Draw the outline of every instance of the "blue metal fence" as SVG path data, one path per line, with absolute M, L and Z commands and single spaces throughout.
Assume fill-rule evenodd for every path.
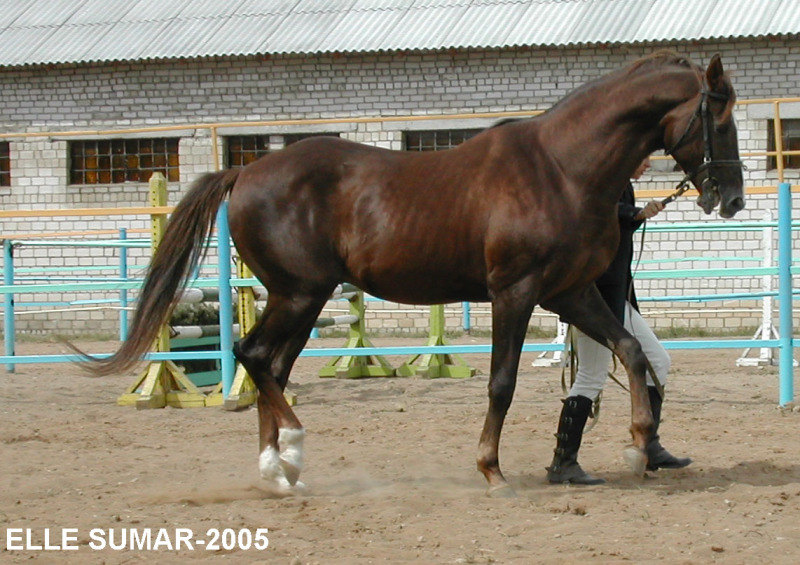
M 659 271 L 638 274 L 638 278 L 662 278 L 666 276 L 700 276 L 705 277 L 778 275 L 780 289 L 775 293 L 732 293 L 717 295 L 691 295 L 676 297 L 653 297 L 649 300 L 710 300 L 756 298 L 772 295 L 778 295 L 780 339 L 666 340 L 662 343 L 668 349 L 710 349 L 764 347 L 779 349 L 780 405 L 793 401 L 793 349 L 799 346 L 798 340 L 793 339 L 792 314 L 792 300 L 797 291 L 792 288 L 792 223 L 791 188 L 788 183 L 781 183 L 778 191 L 779 217 L 777 222 L 779 247 L 777 267 L 754 267 L 730 269 L 694 269 L 690 271 Z M 128 240 L 122 232 L 119 241 L 109 241 L 102 244 L 120 247 L 120 279 L 88 282 L 63 281 L 56 283 L 14 285 L 13 241 L 4 240 L 3 285 L 0 290 L 4 298 L 4 316 L 5 354 L 0 358 L 9 372 L 13 372 L 15 364 L 68 362 L 78 360 L 75 355 L 15 356 L 14 295 L 21 293 L 115 290 L 120 292 L 121 318 L 120 337 L 126 336 L 127 316 L 124 308 L 129 302 L 127 290 L 139 288 L 141 280 L 128 278 L 127 256 L 124 251 L 127 247 L 142 246 L 142 242 Z M 233 332 L 231 286 L 258 286 L 256 279 L 239 279 L 231 276 L 231 252 L 227 217 L 224 206 L 218 216 L 218 276 L 214 279 L 199 279 L 191 283 L 193 287 L 218 287 L 220 291 L 220 349 L 204 351 L 152 353 L 145 357 L 149 360 L 219 359 L 222 366 L 223 395 L 227 396 L 233 380 L 235 368 L 232 352 Z M 491 345 L 467 345 L 359 348 L 355 349 L 306 347 L 300 355 L 305 357 L 431 354 L 483 354 L 491 352 Z M 729 230 L 765 228 L 765 222 L 726 222 L 715 229 Z M 558 351 L 564 346 L 548 343 L 527 343 L 522 347 L 525 352 Z M 709 230 L 709 223 L 687 223 L 677 226 L 679 230 Z M 469 326 L 469 305 L 465 305 L 464 326 Z M 98 242 L 77 242 L 78 245 L 97 246 Z M 660 225 L 649 229 L 657 231 L 668 228 Z M 56 242 L 37 242 L 38 246 Z

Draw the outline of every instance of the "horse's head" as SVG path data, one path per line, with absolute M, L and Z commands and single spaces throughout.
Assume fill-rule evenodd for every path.
M 724 72 L 719 54 L 714 56 L 704 74 L 697 72 L 700 79 L 700 91 L 693 97 L 669 112 L 662 122 L 665 127 L 664 145 L 700 193 L 698 203 L 707 215 L 716 207 L 720 203 L 719 214 L 725 218 L 732 217 L 745 206 L 743 187 L 742 164 L 739 158 L 737 134 L 732 111 L 735 100 L 735 92 L 730 81 Z

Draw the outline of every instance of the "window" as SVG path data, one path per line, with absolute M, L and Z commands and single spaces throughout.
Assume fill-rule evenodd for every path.
M 405 132 L 405 141 L 404 145 L 406 150 L 415 151 L 435 151 L 453 148 L 482 131 L 481 129 L 468 129 L 464 130 L 443 130 L 415 131 Z
M 10 164 L 10 142 L 0 142 L 0 186 L 5 186 L 7 187 L 11 185 Z
M 270 140 L 270 135 L 243 135 L 239 136 L 227 136 L 227 163 L 229 168 L 241 168 L 255 161 L 269 152 Z M 339 137 L 338 133 L 321 134 L 315 133 L 309 134 L 301 133 L 299 134 L 287 134 L 282 136 L 284 143 L 284 147 L 306 138 L 322 135 Z
M 783 151 L 796 151 L 800 150 L 800 119 L 781 119 L 782 139 L 782 147 Z M 784 155 L 783 160 L 783 167 L 786 169 L 800 169 L 800 155 Z M 768 151 L 776 151 L 774 120 L 768 120 Z M 777 168 L 777 160 L 776 156 L 769 156 L 767 160 L 767 170 L 773 170 Z
M 70 184 L 103 184 L 133 182 L 147 182 L 154 172 L 160 172 L 170 181 L 179 181 L 179 167 L 178 138 L 158 138 L 154 139 L 122 139 L 75 141 L 70 143 Z
M 241 168 L 255 161 L 262 156 L 269 152 L 269 135 L 243 135 L 239 136 L 231 136 L 227 137 L 227 163 L 229 168 Z

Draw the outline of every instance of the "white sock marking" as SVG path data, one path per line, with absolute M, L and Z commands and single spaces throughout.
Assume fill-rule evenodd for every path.
M 277 483 L 281 478 L 285 480 L 285 475 L 280 463 L 280 458 L 278 452 L 271 446 L 267 446 L 262 452 L 259 457 L 259 469 L 262 478 L 273 483 Z
M 303 444 L 305 432 L 302 428 L 298 429 L 280 428 L 279 433 L 278 441 L 280 452 L 280 463 L 286 477 L 290 484 L 294 485 L 299 477 L 303 464 Z
M 279 428 L 278 444 L 280 452 L 271 446 L 267 446 L 259 456 L 259 469 L 262 478 L 270 482 L 281 491 L 288 491 L 294 488 L 303 488 L 305 485 L 297 480 L 303 465 L 303 444 L 305 433 L 304 429 Z

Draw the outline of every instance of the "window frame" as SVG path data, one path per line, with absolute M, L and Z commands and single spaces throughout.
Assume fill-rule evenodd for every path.
M 800 150 L 800 119 L 785 118 L 781 118 L 781 131 L 782 147 L 783 151 L 793 151 Z M 775 133 L 775 121 L 773 117 L 767 120 L 767 152 L 773 152 L 777 151 Z M 783 155 L 783 170 L 800 170 L 800 155 Z M 767 155 L 766 168 L 767 172 L 777 170 L 778 166 L 777 155 Z
M 147 183 L 154 172 L 162 172 L 169 182 L 180 182 L 180 137 L 126 137 L 119 138 L 79 139 L 69 140 L 67 150 L 68 160 L 67 171 L 68 185 L 77 186 L 115 185 L 129 183 Z
M 407 130 L 403 132 L 403 148 L 407 151 L 417 151 L 421 152 L 447 150 L 457 146 L 485 130 L 485 128 L 450 128 L 446 129 L 416 130 Z M 424 137 L 432 138 L 425 142 Z
M 225 135 L 225 166 L 228 168 L 242 168 L 257 160 L 270 152 L 270 134 L 236 134 L 236 135 Z M 237 150 L 233 150 L 232 143 L 238 141 L 241 148 Z M 252 142 L 252 148 L 248 147 L 244 147 L 248 142 Z
M 270 153 L 270 144 L 274 141 L 282 140 L 282 147 L 284 148 L 297 142 L 312 137 L 326 136 L 333 137 L 341 137 L 340 132 L 298 132 L 277 134 L 273 133 L 250 133 L 225 135 L 225 167 L 230 168 L 242 168 Z M 252 148 L 240 149 L 233 155 L 231 141 L 238 141 L 242 147 L 247 141 Z
M 11 170 L 10 147 L 10 142 L 6 141 L 0 141 L 0 187 L 6 188 L 11 186 Z

